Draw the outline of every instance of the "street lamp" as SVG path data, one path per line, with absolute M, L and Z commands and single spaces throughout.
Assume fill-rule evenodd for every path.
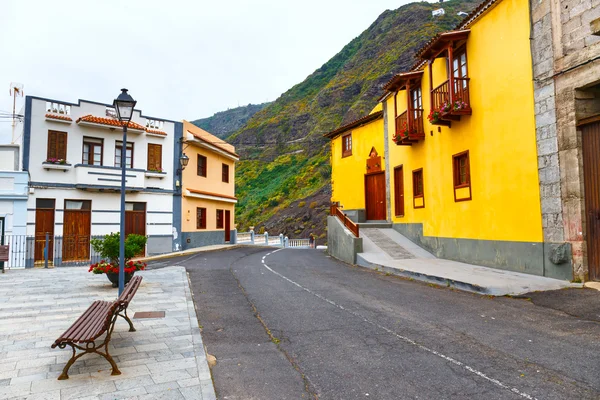
M 188 164 L 189 160 L 189 158 L 184 152 L 180 158 L 180 163 L 182 171 L 184 169 L 185 169 Z
M 126 159 L 127 137 L 127 128 L 132 116 L 136 101 L 127 93 L 127 89 L 121 89 L 122 93 L 113 101 L 113 105 L 116 110 L 118 118 L 123 127 L 123 134 L 121 150 L 121 168 L 122 172 L 121 181 L 121 201 L 120 224 L 120 239 L 119 262 L 119 297 L 124 289 L 124 284 L 125 274 L 124 270 L 125 258 L 125 198 L 126 176 Z

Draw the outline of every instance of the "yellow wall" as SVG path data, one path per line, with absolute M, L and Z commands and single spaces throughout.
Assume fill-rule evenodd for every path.
M 189 141 L 184 146 L 184 152 L 189 158 L 188 167 L 183 171 L 182 188 L 182 232 L 209 231 L 216 230 L 216 209 L 231 210 L 231 229 L 234 229 L 234 212 L 235 204 L 227 202 L 195 198 L 185 194 L 187 188 L 231 197 L 235 197 L 235 161 L 218 153 L 202 147 Z M 186 121 L 183 121 L 183 133 L 184 139 L 192 139 L 191 132 L 213 143 L 230 151 L 235 152 L 234 147 L 225 143 L 220 139 Z M 196 207 L 207 207 L 207 228 L 199 231 L 196 227 Z M 197 176 L 197 164 L 198 154 L 205 156 L 207 160 L 207 177 Z M 222 182 L 222 164 L 229 164 L 229 183 Z
M 390 169 L 402 164 L 404 169 L 405 217 L 393 217 L 394 223 L 423 223 L 424 236 L 480 239 L 542 242 L 542 231 L 537 162 L 531 58 L 529 43 L 529 18 L 528 3 L 520 0 L 504 0 L 473 24 L 467 43 L 468 74 L 470 78 L 471 116 L 463 116 L 459 122 L 453 121 L 451 128 L 430 125 L 425 117 L 425 140 L 410 147 L 395 145 L 391 139 L 394 133 L 394 95 L 386 100 L 389 129 Z M 454 202 L 452 155 L 469 150 L 472 194 L 472 201 Z M 423 167 L 425 208 L 413 209 L 412 170 Z M 446 80 L 445 58 L 438 58 L 433 65 L 434 87 Z M 426 117 L 430 110 L 429 72 L 425 66 L 422 83 L 423 102 Z M 403 91 L 398 94 L 398 115 L 406 109 L 406 95 Z M 344 161 L 334 164 L 334 177 L 346 174 L 343 170 L 335 170 Z M 340 145 L 339 140 L 334 145 L 333 158 L 339 158 Z M 392 214 L 394 202 L 393 184 L 392 180 Z M 354 194 L 348 193 L 355 207 Z M 369 143 L 363 143 L 365 149 Z
M 381 118 L 344 133 L 333 139 L 331 143 L 332 187 L 332 202 L 339 201 L 343 208 L 348 210 L 365 209 L 364 176 L 367 171 L 366 166 L 366 162 L 373 146 L 381 157 L 382 163 L 382 170 L 384 170 L 384 150 L 383 119 Z M 342 159 L 342 136 L 351 132 L 352 136 L 352 155 Z M 378 111 L 377 107 L 372 111 Z

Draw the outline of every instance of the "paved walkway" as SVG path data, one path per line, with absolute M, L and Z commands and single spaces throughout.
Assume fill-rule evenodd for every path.
M 359 265 L 393 274 L 431 282 L 464 290 L 497 296 L 522 294 L 536 291 L 553 290 L 571 287 L 581 287 L 581 284 L 575 284 L 565 281 L 527 274 L 468 264 L 455 261 L 437 258 L 409 240 L 409 239 L 392 229 L 378 228 L 380 229 L 364 229 L 359 232 L 363 240 L 363 253 L 358 254 L 357 261 Z
M 171 267 L 158 270 L 137 272 L 145 278 L 129 308 L 129 316 L 140 311 L 165 311 L 165 317 L 153 319 L 132 319 L 137 331 L 129 333 L 127 322 L 118 319 L 109 349 L 123 374 L 112 377 L 109 363 L 97 354 L 86 355 L 71 367 L 68 380 L 58 381 L 57 377 L 71 355 L 70 349 L 51 349 L 50 345 L 96 299 L 114 300 L 118 289 L 113 289 L 105 276 L 88 273 L 86 268 L 66 268 L 12 270 L 0 276 L 0 399 L 58 400 L 69 399 L 216 399 L 207 362 L 185 268 Z

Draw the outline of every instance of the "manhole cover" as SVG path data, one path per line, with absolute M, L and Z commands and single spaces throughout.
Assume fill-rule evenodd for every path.
M 134 319 L 149 318 L 164 318 L 165 316 L 165 312 L 163 311 L 151 311 L 149 312 L 136 312 L 133 317 Z

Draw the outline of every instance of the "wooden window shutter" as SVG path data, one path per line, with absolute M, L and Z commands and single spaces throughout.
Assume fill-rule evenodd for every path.
M 47 155 L 47 159 L 55 158 L 59 158 L 57 156 L 56 148 L 57 150 L 57 132 L 52 131 L 48 131 L 48 142 Z
M 148 165 L 147 170 L 162 171 L 162 146 L 157 144 L 148 144 Z
M 65 159 L 66 161 L 67 147 L 67 133 L 65 132 L 56 132 L 57 134 L 57 157 L 55 158 L 61 159 Z
M 67 133 L 58 131 L 48 131 L 47 159 L 53 158 L 58 159 L 66 159 L 67 141 Z

